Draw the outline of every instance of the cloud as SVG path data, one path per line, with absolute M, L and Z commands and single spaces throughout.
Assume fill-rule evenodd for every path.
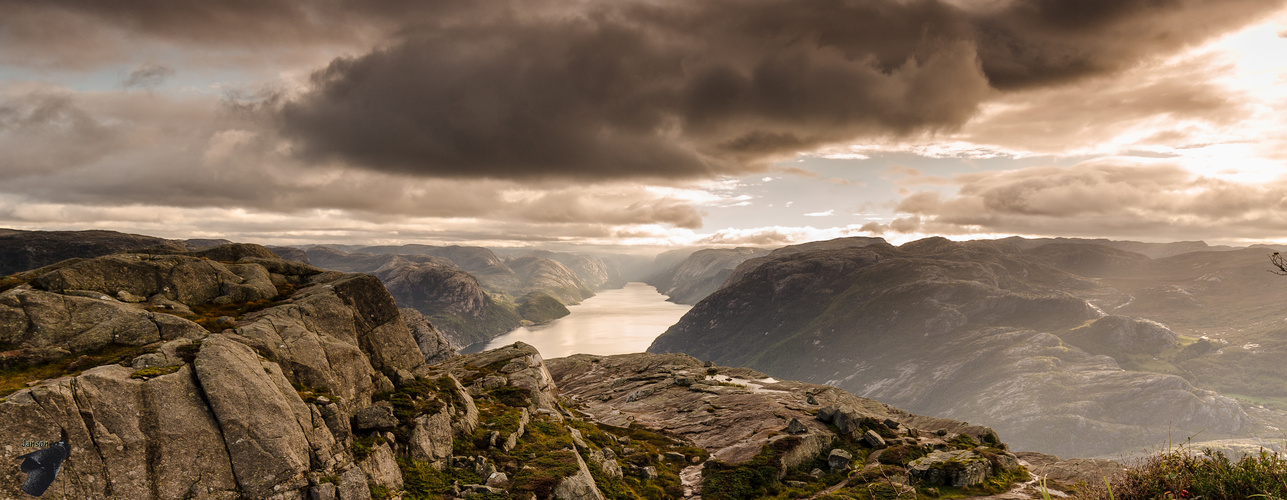
M 282 128 L 308 161 L 342 161 L 380 171 L 447 177 L 618 179 L 623 178 L 698 178 L 768 169 L 767 162 L 841 141 L 955 129 L 968 121 L 996 91 L 1039 88 L 1121 71 L 1155 55 L 1169 53 L 1241 24 L 1281 3 L 1256 0 L 1163 2 L 1151 0 L 1095 1 L 1019 0 L 982 10 L 934 1 L 867 0 L 839 5 L 833 2 L 801 4 L 779 0 L 728 2 L 619 2 L 591 4 L 573 15 L 495 17 L 422 31 L 366 55 L 338 59 L 313 75 L 311 91 L 283 107 Z
M 835 210 L 826 210 L 828 211 L 806 213 L 804 216 L 815 217 L 827 217 L 835 215 Z
M 787 167 L 776 170 L 779 172 L 786 174 L 809 178 L 816 178 L 821 177 L 819 173 L 811 170 L 794 167 Z
M 142 88 L 149 89 L 154 88 L 160 85 L 167 79 L 174 75 L 175 71 L 171 68 L 160 64 L 148 63 L 136 67 L 121 84 L 126 88 Z
M 949 178 L 957 192 L 915 191 L 901 199 L 895 210 L 905 216 L 888 224 L 870 223 L 863 229 L 875 232 L 914 232 L 951 234 L 996 233 L 1061 236 L 1107 236 L 1162 239 L 1183 239 L 1199 233 L 1209 238 L 1254 239 L 1287 235 L 1287 223 L 1280 215 L 1287 210 L 1287 176 L 1263 183 L 1245 183 L 1228 180 L 1164 160 L 1112 158 L 1084 162 L 1072 167 L 1034 167 L 1015 170 L 972 173 Z
M 284 61 L 315 60 L 320 52 L 329 60 L 336 52 L 365 51 L 414 27 L 431 30 L 436 25 L 500 13 L 520 15 L 530 9 L 548 9 L 554 2 L 531 0 L 522 2 L 503 0 L 481 3 L 456 0 L 429 2 L 368 2 L 348 0 L 329 2 L 297 2 L 286 0 L 220 3 L 147 0 L 124 3 L 107 3 L 88 0 L 33 2 L 2 0 L 0 6 L 6 14 L 0 18 L 0 65 L 54 69 L 86 70 L 135 60 L 140 54 L 164 55 L 168 52 L 183 52 L 182 60 L 198 59 L 204 65 L 222 61 L 237 64 L 253 63 L 279 67 Z
M 290 155 L 290 145 L 256 114 L 239 113 L 214 98 L 180 99 L 149 93 L 77 93 L 53 87 L 0 88 L 0 178 L 0 193 L 23 199 L 27 205 L 46 209 L 14 209 L 0 217 L 19 223 L 67 223 L 63 215 L 92 223 L 94 210 L 77 210 L 73 207 L 172 207 L 178 209 L 240 209 L 291 214 L 328 209 L 357 220 L 386 221 L 402 218 L 474 218 L 566 227 L 577 224 L 616 225 L 649 224 L 695 229 L 702 225 L 701 207 L 749 203 L 750 197 L 721 182 L 661 186 L 613 182 L 571 184 L 479 179 L 439 179 L 354 169 L 339 165 L 304 165 Z

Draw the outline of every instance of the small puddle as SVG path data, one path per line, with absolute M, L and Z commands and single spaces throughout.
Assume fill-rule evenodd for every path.
M 707 375 L 704 380 L 715 382 L 720 382 L 736 384 L 746 387 L 755 393 L 787 393 L 787 391 L 768 389 L 763 389 L 764 386 L 778 383 L 779 381 L 771 377 L 762 379 L 748 379 L 718 375 Z

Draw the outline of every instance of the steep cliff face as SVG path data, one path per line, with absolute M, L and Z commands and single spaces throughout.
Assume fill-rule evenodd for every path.
M 522 285 L 512 292 L 519 296 L 534 292 L 542 292 L 558 299 L 565 304 L 577 304 L 586 298 L 593 296 L 594 292 L 582 282 L 576 274 L 556 260 L 530 256 L 510 259 L 506 263 L 518 277 Z
M 376 273 L 400 305 L 418 310 L 426 315 L 449 339 L 461 346 L 487 340 L 517 327 L 520 322 L 519 316 L 510 308 L 498 303 L 486 293 L 475 278 L 450 264 L 424 263 L 386 266 Z
M 529 251 L 517 257 L 534 257 L 550 259 L 558 262 L 574 273 L 586 287 L 594 291 L 624 286 L 625 282 L 618 267 L 603 259 L 586 255 L 561 252 L 541 251 Z
M 734 249 L 706 249 L 695 252 L 678 264 L 648 279 L 647 283 L 657 288 L 659 292 L 669 297 L 671 301 L 682 304 L 694 304 L 712 293 L 724 283 L 735 268 L 746 260 L 769 254 L 768 250 L 753 248 L 736 248 Z
M 995 242 L 957 243 L 935 238 L 896 247 L 885 245 L 785 252 L 743 265 L 726 286 L 703 301 L 651 345 L 650 352 L 683 352 L 727 364 L 748 366 L 777 376 L 834 385 L 917 412 L 988 423 L 1001 431 L 1015 446 L 1066 455 L 1091 456 L 1153 446 L 1177 432 L 1211 439 L 1255 436 L 1278 423 L 1251 415 L 1236 401 L 1196 387 L 1174 374 L 1124 371 L 1115 359 L 1088 353 L 1077 345 L 1112 350 L 1114 355 L 1155 353 L 1177 347 L 1175 334 L 1157 324 L 1125 318 L 1108 318 L 1087 299 L 1126 300 L 1122 292 L 1048 264 L 1006 244 Z
M 369 272 L 383 280 L 400 305 L 419 310 L 454 343 L 463 346 L 492 339 L 525 323 L 542 323 L 567 314 L 565 304 L 576 304 L 594 295 L 593 287 L 605 286 L 618 278 L 601 259 L 571 254 L 548 252 L 525 252 L 525 256 L 502 259 L 489 250 L 478 247 L 434 247 L 419 245 L 396 247 L 369 247 L 367 252 L 346 252 L 324 247 L 313 247 L 308 250 L 308 258 L 321 267 L 350 272 Z M 559 304 L 549 304 L 543 299 L 553 297 Z M 400 251 L 425 253 L 392 253 Z
M 477 279 L 446 258 L 428 255 L 409 255 L 366 253 L 349 253 L 323 247 L 315 247 L 308 250 L 308 257 L 322 267 L 348 272 L 369 272 L 382 281 L 400 306 L 415 309 L 421 313 L 457 347 L 488 340 L 520 326 L 522 319 L 507 300 L 493 297 Z

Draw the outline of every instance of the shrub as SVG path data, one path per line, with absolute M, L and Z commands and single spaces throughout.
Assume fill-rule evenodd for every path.
M 1256 498 L 1271 499 L 1287 498 L 1287 460 L 1279 453 L 1272 453 L 1262 449 L 1260 453 L 1246 456 L 1237 461 L 1232 460 L 1222 453 L 1206 449 L 1201 454 L 1189 449 L 1181 448 L 1148 457 L 1102 484 L 1087 485 L 1079 494 L 1079 498 L 1124 500 L 1161 498 L 1244 499 Z

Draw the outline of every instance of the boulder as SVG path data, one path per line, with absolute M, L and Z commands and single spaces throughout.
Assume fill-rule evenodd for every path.
M 278 486 L 298 479 L 309 469 L 311 446 L 304 430 L 312 428 L 311 415 L 294 390 L 282 391 L 282 387 L 289 389 L 290 385 L 274 364 L 263 361 L 250 347 L 213 333 L 204 342 L 194 363 L 195 371 L 221 429 L 237 481 L 243 491 L 250 496 L 264 497 L 278 491 Z
M 827 460 L 829 468 L 834 472 L 848 470 L 853 457 L 850 453 L 842 449 L 837 449 L 832 450 L 829 454 Z
M 575 446 L 581 449 L 589 448 L 587 444 L 584 440 L 582 435 L 580 431 L 576 429 L 568 429 L 572 440 Z
M 358 411 L 353 415 L 353 426 L 360 431 L 366 431 L 380 429 L 392 429 L 398 425 L 398 421 L 395 416 L 392 404 L 386 401 L 381 401 Z
M 601 450 L 592 450 L 589 454 L 590 460 L 607 476 L 619 479 L 623 477 L 623 471 L 620 465 L 615 459 L 615 455 L 610 448 L 605 448 Z
M 784 429 L 786 433 L 791 434 L 803 434 L 809 432 L 808 428 L 803 424 L 796 418 L 792 418 L 785 429 Z
M 429 462 L 436 462 L 451 456 L 454 434 L 452 428 L 451 416 L 445 412 L 430 414 L 423 414 L 414 418 L 414 425 L 408 443 L 410 453 L 412 458 Z
M 409 308 L 404 308 L 400 310 L 404 321 L 413 336 L 426 364 L 435 365 L 459 355 L 458 346 L 454 345 L 417 310 Z
M 404 481 L 394 453 L 388 443 L 378 443 L 372 447 L 372 453 L 357 465 L 365 475 L 370 484 L 385 487 L 395 491 L 404 488 Z
M 486 480 L 486 485 L 497 488 L 504 488 L 508 486 L 509 482 L 507 474 L 503 472 L 492 472 Z
M 863 442 L 874 448 L 883 448 L 887 445 L 885 441 L 879 434 L 872 430 L 868 430 L 863 435 Z
M 44 291 L 16 288 L 0 294 L 0 342 L 27 347 L 62 347 L 74 352 L 100 349 L 112 344 L 129 345 L 141 345 L 178 338 L 200 338 L 207 333 L 205 329 L 190 321 L 170 315 L 147 312 L 116 301 L 64 295 Z
M 573 475 L 563 479 L 555 488 L 553 492 L 553 498 L 563 500 L 605 500 L 604 496 L 597 486 L 586 464 L 577 452 L 572 451 L 571 455 L 575 456 L 578 464 L 578 471 Z
M 371 500 L 371 495 L 367 477 L 361 469 L 357 467 L 351 467 L 340 476 L 340 481 L 337 491 L 338 500 Z
M 928 486 L 941 486 L 964 487 L 982 483 L 993 471 L 989 460 L 970 451 L 962 450 L 954 451 L 936 451 L 927 456 L 915 460 L 908 464 L 908 472 L 912 478 L 921 481 Z

